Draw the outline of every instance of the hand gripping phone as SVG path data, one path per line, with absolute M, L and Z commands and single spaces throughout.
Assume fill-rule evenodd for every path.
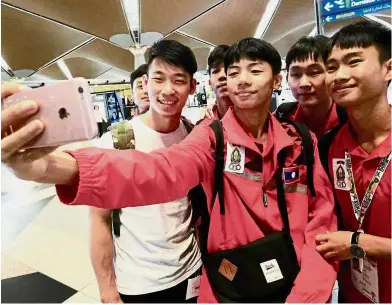
M 6 98 L 3 102 L 3 108 L 8 108 L 16 103 L 28 100 L 33 100 L 38 102 L 40 106 L 39 112 L 30 118 L 26 123 L 39 118 L 46 125 L 43 134 L 23 149 L 31 148 L 48 147 L 53 147 L 75 142 L 90 140 L 98 136 L 98 126 L 95 119 L 92 99 L 89 90 L 89 86 L 87 80 L 80 78 L 76 78 L 68 81 L 61 81 L 37 89 L 21 91 Z

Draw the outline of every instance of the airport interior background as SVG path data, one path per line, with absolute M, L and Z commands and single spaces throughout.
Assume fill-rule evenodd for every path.
M 390 1 L 376 1 L 379 8 L 368 1 L 365 8 L 349 8 L 350 0 L 194 0 L 3 0 L 1 4 L 1 82 L 16 82 L 35 88 L 76 77 L 89 79 L 93 104 L 101 106 L 102 116 L 117 121 L 130 118 L 136 113 L 130 86 L 130 74 L 145 58 L 145 53 L 153 43 L 162 39 L 174 39 L 190 47 L 194 52 L 199 69 L 195 76 L 197 80 L 197 89 L 194 96 L 190 96 L 182 113 L 194 123 L 204 115 L 205 108 L 214 105 L 214 95 L 208 83 L 207 58 L 214 46 L 221 44 L 231 44 L 245 37 L 261 38 L 273 44 L 281 54 L 283 64 L 287 52 L 291 45 L 302 36 L 311 36 L 320 33 L 330 37 L 343 26 L 364 19 L 370 19 L 391 27 Z M 100 297 L 97 283 L 89 258 L 89 223 L 88 208 L 84 206 L 70 207 L 60 204 L 53 185 L 30 183 L 19 180 L 2 163 L 1 174 L 1 299 L 6 303 L 100 303 Z M 272 94 L 272 110 L 280 103 L 294 101 L 284 77 L 282 88 Z M 63 146 L 59 149 L 87 147 L 92 145 L 90 141 Z

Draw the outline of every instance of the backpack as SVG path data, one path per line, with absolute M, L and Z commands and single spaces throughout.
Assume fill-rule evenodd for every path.
M 115 149 L 123 150 L 130 149 L 135 149 L 135 138 L 134 131 L 128 121 L 125 120 L 115 124 L 116 128 L 111 128 L 112 134 L 113 144 Z M 120 219 L 121 209 L 114 209 L 111 213 L 111 217 L 112 229 L 113 233 L 116 237 L 120 236 L 121 227 L 121 223 Z M 204 200 L 203 195 L 205 196 L 204 192 L 200 184 L 193 189 L 189 192 L 189 196 L 193 198 L 203 198 L 200 200 Z M 185 128 L 189 134 L 193 129 L 193 125 L 188 119 L 181 115 L 181 120 Z
M 298 102 L 286 102 L 288 103 L 283 103 L 277 108 L 276 112 L 276 116 L 279 120 L 284 119 L 288 119 L 290 115 L 298 105 Z M 336 106 L 336 109 L 338 118 L 340 125 L 344 124 L 348 120 L 348 116 L 346 110 L 340 106 Z

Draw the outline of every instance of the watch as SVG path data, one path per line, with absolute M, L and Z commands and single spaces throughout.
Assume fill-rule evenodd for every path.
M 352 232 L 351 241 L 350 252 L 353 257 L 358 259 L 362 258 L 362 259 L 366 257 L 366 253 L 364 249 L 359 246 L 359 235 L 363 232 L 354 232 L 353 234 Z

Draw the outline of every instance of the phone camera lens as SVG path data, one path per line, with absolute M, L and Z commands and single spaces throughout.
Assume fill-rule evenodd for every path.
M 79 93 L 83 93 L 84 91 L 82 87 L 79 87 L 78 90 Z

